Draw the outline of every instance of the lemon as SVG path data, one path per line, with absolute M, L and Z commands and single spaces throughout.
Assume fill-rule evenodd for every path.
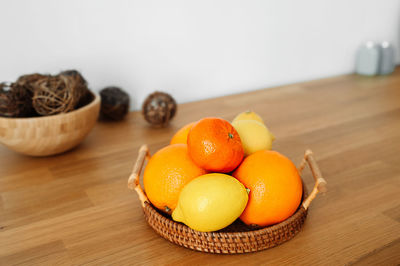
M 248 195 L 246 189 L 243 184 L 233 177 L 225 174 L 215 173 L 211 173 L 196 178 L 189 182 L 182 190 L 179 197 L 178 204 L 172 215 L 173 220 L 185 223 L 186 225 L 195 230 L 205 232 L 220 230 L 234 222 L 241 214 L 245 208 L 248 200 Z
M 244 152 L 246 156 L 260 150 L 270 150 L 272 147 L 272 143 L 275 138 L 274 136 L 268 129 L 265 125 L 257 121 L 253 120 L 239 120 L 233 122 L 232 125 L 235 128 L 239 135 L 243 146 Z
M 256 113 L 252 111 L 245 111 L 236 116 L 232 122 L 238 121 L 241 120 L 254 120 L 260 122 L 264 124 L 264 122 L 262 118 Z

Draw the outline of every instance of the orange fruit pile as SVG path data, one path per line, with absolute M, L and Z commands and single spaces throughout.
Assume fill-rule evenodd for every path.
M 229 173 L 244 185 L 249 191 L 249 199 L 246 207 L 240 217 L 243 222 L 249 225 L 267 226 L 283 221 L 292 215 L 298 208 L 301 200 L 303 191 L 301 178 L 294 164 L 286 157 L 278 152 L 264 149 L 256 151 L 244 158 L 244 151 L 242 142 L 238 133 L 229 121 L 219 118 L 209 117 L 186 125 L 177 132 L 170 141 L 170 145 L 158 151 L 150 160 L 144 172 L 144 185 L 147 196 L 154 206 L 165 212 L 170 213 L 175 209 L 182 189 L 192 180 L 207 173 Z M 263 120 L 253 112 L 246 115 L 240 115 L 240 120 L 253 119 L 258 121 Z M 242 132 L 247 129 L 242 127 Z

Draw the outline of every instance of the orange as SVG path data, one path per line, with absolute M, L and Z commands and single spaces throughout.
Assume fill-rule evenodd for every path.
M 297 209 L 300 203 L 302 196 L 302 182 L 296 167 L 288 158 L 275 151 L 262 150 L 254 153 L 245 158 L 242 163 L 233 174 L 246 187 L 250 189 L 248 204 L 245 209 L 240 218 L 244 223 L 265 226 L 281 222 L 291 216 Z
M 203 118 L 193 126 L 189 133 L 187 142 L 189 154 L 193 161 L 202 168 L 212 172 L 220 172 L 225 173 L 230 172 L 236 168 L 243 159 L 244 153 L 241 141 L 238 133 L 228 121 L 218 118 Z
M 180 192 L 187 183 L 198 176 L 206 174 L 207 172 L 196 165 L 189 156 L 186 144 L 172 144 L 161 149 L 152 156 L 145 169 L 143 178 L 144 186 L 147 196 L 152 204 L 159 209 L 170 214 L 176 207 Z
M 179 144 L 177 143 L 187 144 L 187 137 L 189 133 L 189 132 L 195 123 L 196 122 L 193 122 L 186 125 L 177 131 L 173 137 L 172 138 L 170 142 L 170 144 Z

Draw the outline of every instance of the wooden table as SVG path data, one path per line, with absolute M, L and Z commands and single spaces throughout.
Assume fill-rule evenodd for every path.
M 189 264 L 240 264 L 244 265 L 275 264 L 326 264 L 331 265 L 356 264 L 400 264 L 400 67 L 391 75 L 372 78 L 348 75 L 179 105 L 177 116 L 167 128 L 157 129 L 149 127 L 138 112 L 131 113 L 124 122 L 99 122 L 89 137 L 77 148 L 65 154 L 46 158 L 32 158 L 19 155 L 0 146 L 0 265 L 27 264 L 71 265 L 132 264 L 172 265 Z M 273 148 L 288 156 L 296 163 L 300 161 L 306 148 L 312 149 L 328 184 L 329 191 L 324 195 L 320 195 L 312 202 L 304 228 L 294 239 L 280 246 L 262 252 L 240 255 L 219 255 L 196 252 L 174 245 L 158 236 L 145 222 L 139 201 L 135 193 L 127 189 L 127 179 L 130 173 L 140 145 L 147 142 L 152 152 L 166 145 L 175 131 L 187 123 L 208 116 L 216 116 L 231 120 L 238 112 L 251 109 L 262 115 L 271 130 L 277 138 Z M 304 178 L 307 186 L 311 187 L 313 183 L 310 173 L 306 171 Z

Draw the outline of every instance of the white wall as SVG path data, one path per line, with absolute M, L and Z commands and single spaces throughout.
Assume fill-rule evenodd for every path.
M 396 0 L 302 0 L 257 1 L 207 0 L 198 1 L 170 0 L 107 0 L 1 0 L 0 5 L 0 81 L 15 80 L 19 75 L 34 72 L 47 72 L 54 73 L 64 69 L 75 68 L 81 71 L 89 82 L 92 89 L 97 91 L 108 85 L 118 85 L 130 92 L 134 109 L 138 109 L 146 95 L 156 89 L 170 92 L 179 102 L 183 102 L 252 90 L 283 84 L 352 72 L 354 68 L 354 55 L 358 45 L 365 40 L 389 40 L 399 47 L 400 2 Z

